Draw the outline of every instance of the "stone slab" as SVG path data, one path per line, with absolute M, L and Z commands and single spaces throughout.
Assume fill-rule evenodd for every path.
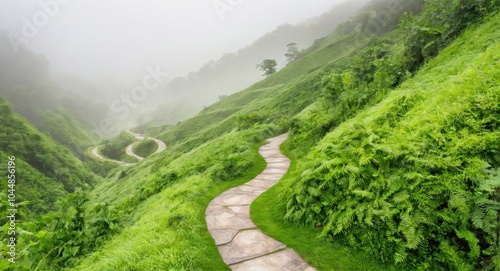
M 213 230 L 209 230 L 210 233 L 215 241 L 215 242 L 217 246 L 221 245 L 226 244 L 232 241 L 234 237 L 239 231 L 240 230 L 231 229 L 217 230 L 211 229 Z
M 233 206 L 250 205 L 256 197 L 255 195 L 249 194 L 238 194 L 225 192 L 210 202 L 209 206 Z
M 261 147 L 258 152 L 263 156 L 267 163 L 266 169 L 252 180 L 243 185 L 228 190 L 217 197 L 210 203 L 206 211 L 207 227 L 213 238 L 225 263 L 229 265 L 233 270 L 244 271 L 269 271 L 273 270 L 286 271 L 313 271 L 317 270 L 308 265 L 295 251 L 286 248 L 284 244 L 262 233 L 250 219 L 250 204 L 261 194 L 278 182 L 287 171 L 290 165 L 290 160 L 280 152 L 279 145 L 287 138 L 287 134 L 266 140 L 270 143 Z
M 294 250 L 290 249 L 286 249 L 286 250 L 250 260 L 229 266 L 234 271 L 299 271 L 313 271 L 317 270 L 308 265 Z
M 271 253 L 281 249 L 285 248 L 285 245 L 265 235 L 258 228 L 253 230 L 246 230 L 238 232 L 231 242 L 227 244 L 219 246 L 219 250 L 225 262 L 229 265 L 251 259 Z
M 209 206 L 206 211 L 206 217 L 207 227 L 209 231 L 216 230 L 230 230 L 228 229 L 236 230 L 256 228 L 256 225 L 251 221 L 249 211 L 250 206 L 249 205 L 245 206 L 231 206 L 227 207 L 221 206 Z

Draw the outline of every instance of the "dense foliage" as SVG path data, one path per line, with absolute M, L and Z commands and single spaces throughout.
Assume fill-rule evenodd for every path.
M 405 40 L 405 52 L 406 68 L 412 72 L 416 70 L 426 61 L 434 57 L 445 47 L 459 35 L 463 30 L 472 25 L 483 20 L 489 14 L 498 10 L 500 4 L 499 0 L 428 0 L 425 3 L 425 8 L 423 12 L 417 15 L 407 14 L 401 19 L 401 25 L 402 29 L 406 35 Z
M 94 144 L 97 136 L 91 131 L 94 123 L 100 122 L 106 113 L 106 108 L 73 93 L 69 90 L 62 89 L 54 83 L 48 71 L 49 64 L 46 58 L 36 54 L 23 47 L 15 54 L 8 39 L 0 39 L 0 76 L 0 96 L 11 103 L 15 112 L 20 114 L 28 120 L 37 128 L 53 137 L 56 141 L 66 146 L 82 160 L 84 149 Z M 8 35 L 0 30 L 0 34 L 4 37 Z M 85 110 L 90 107 L 93 110 Z
M 19 168 L 20 179 L 19 186 L 19 197 L 23 200 L 28 200 L 33 204 L 28 206 L 30 210 L 36 213 L 53 209 L 55 200 L 65 193 L 72 192 L 79 187 L 87 187 L 95 182 L 95 177 L 82 162 L 75 158 L 69 150 L 39 132 L 24 119 L 12 111 L 11 106 L 0 98 L 0 125 L 3 129 L 0 133 L 0 150 L 9 156 L 15 156 L 18 161 L 24 166 Z M 3 163 L 7 156 L 1 158 Z
M 65 199 L 58 202 L 58 207 L 62 210 L 34 218 L 27 219 L 22 216 L 16 221 L 17 233 L 16 249 L 18 254 L 15 264 L 6 264 L 5 259 L 0 265 L 0 270 L 56 270 L 72 265 L 78 257 L 90 252 L 104 243 L 114 233 L 118 231 L 116 212 L 107 203 L 94 205 L 91 212 L 85 210 L 85 205 L 88 201 L 87 195 L 80 190 L 76 190 Z M 2 214 L 10 215 L 10 212 L 4 213 L 5 209 L 2 209 Z M 2 250 L 2 254 L 6 255 L 7 251 Z M 8 238 L 6 234 L 3 238 Z
M 100 150 L 105 157 L 120 161 L 126 161 L 137 162 L 137 160 L 126 155 L 125 150 L 127 146 L 135 142 L 136 140 L 133 136 L 125 132 L 121 132 L 118 136 L 110 140 L 104 140 L 104 145 Z
M 153 140 L 149 139 L 145 139 L 135 146 L 134 147 L 133 149 L 134 153 L 140 156 L 145 158 L 156 152 L 156 151 L 158 148 L 158 144 Z
M 15 153 L 19 158 L 19 174 L 31 184 L 20 198 L 40 197 L 61 211 L 27 221 L 20 212 L 19 248 L 23 251 L 16 266 L 6 265 L 6 259 L 0 260 L 0 270 L 17 267 L 21 270 L 221 270 L 227 268 L 206 228 L 204 215 L 207 204 L 217 194 L 258 174 L 265 164 L 255 151 L 264 138 L 289 130 L 291 138 L 285 147 L 294 161 L 293 170 L 278 185 L 277 196 L 270 198 L 267 207 L 279 209 L 273 219 L 301 225 L 313 235 L 320 229 L 322 238 L 317 242 L 336 249 L 343 245 L 359 251 L 361 260 L 368 257 L 387 264 L 373 267 L 378 271 L 387 266 L 397 269 L 450 270 L 494 269 L 499 267 L 500 199 L 500 59 L 498 53 L 500 49 L 500 16 L 493 16 L 499 1 L 426 1 L 424 12 L 419 15 L 423 1 L 376 0 L 372 2 L 361 14 L 339 28 L 334 34 L 317 41 L 312 47 L 301 52 L 300 57 L 268 78 L 239 93 L 227 96 L 190 119 L 173 126 L 146 128 L 145 133 L 168 142 L 167 150 L 131 167 L 93 167 L 106 177 L 88 194 L 77 189 L 93 176 L 69 152 L 28 125 L 4 103 L 0 103 L 5 134 L 0 133 L 1 157 Z M 106 142 L 102 152 L 108 157 L 124 161 L 124 148 L 136 140 L 130 135 L 122 134 Z M 154 148 L 147 140 L 135 147 L 138 154 L 146 154 Z M 31 209 L 45 211 L 42 200 L 29 202 Z M 58 123 L 62 115 L 47 113 L 47 117 Z M 66 192 L 76 190 L 65 200 L 58 201 Z M 397 31 L 398 19 L 406 12 Z
M 321 235 L 341 237 L 346 244 L 363 249 L 381 260 L 398 263 L 410 267 L 426 269 L 469 270 L 483 267 L 498 268 L 499 234 L 500 230 L 499 215 L 500 162 L 499 157 L 500 68 L 498 55 L 500 38 L 495 26 L 500 20 L 500 16 L 468 34 L 443 52 L 411 81 L 404 83 L 396 92 L 391 92 L 383 101 L 341 124 L 321 140 L 308 155 L 300 168 L 302 172 L 288 187 L 287 219 L 325 226 Z M 359 108 L 357 103 L 368 104 L 373 97 L 363 100 L 363 85 L 357 84 L 354 89 L 346 88 L 346 84 L 363 77 L 353 75 L 354 69 L 328 79 L 333 87 L 342 90 L 335 98 L 335 108 L 349 117 L 349 109 Z M 432 10 L 434 17 L 449 12 Z M 305 115 L 314 116 L 312 107 Z M 363 69 L 372 69 L 371 65 L 363 65 Z M 335 115 L 334 121 L 343 122 Z M 365 82 L 373 79 L 365 76 Z M 348 102 L 352 94 L 356 98 Z

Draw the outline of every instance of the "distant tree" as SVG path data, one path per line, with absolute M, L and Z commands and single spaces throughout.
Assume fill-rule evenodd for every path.
M 299 52 L 297 45 L 295 42 L 294 42 L 287 44 L 287 52 L 285 55 L 287 58 L 287 64 L 288 64 L 294 61 L 298 58 Z
M 266 59 L 261 63 L 255 66 L 264 72 L 263 76 L 264 76 L 268 77 L 276 72 L 276 67 L 278 64 L 276 60 L 272 59 Z

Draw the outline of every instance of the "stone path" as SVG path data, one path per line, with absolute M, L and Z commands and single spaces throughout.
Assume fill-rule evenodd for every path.
M 133 163 L 129 163 L 120 161 L 107 158 L 103 156 L 99 153 L 99 148 L 103 146 L 104 145 L 99 145 L 101 146 L 97 146 L 92 149 L 92 154 L 99 159 L 114 163 L 124 166 L 130 166 L 134 165 Z
M 149 139 L 155 141 L 158 146 L 157 150 L 152 154 L 155 154 L 163 152 L 166 148 L 166 144 L 162 141 L 158 139 L 154 138 L 145 137 L 141 134 L 135 133 L 129 130 L 125 130 L 125 132 L 130 134 L 135 137 L 136 140 L 141 141 L 145 139 Z M 99 152 L 99 148 L 103 146 L 104 145 L 99 145 L 101 146 L 97 146 L 92 149 L 92 155 L 93 155 L 99 159 L 118 164 L 124 166 L 131 166 L 137 164 L 135 163 L 129 163 L 121 161 L 115 160 L 102 156 Z M 128 155 L 135 158 L 139 161 L 142 161 L 144 158 L 138 155 L 137 155 L 133 152 L 133 148 L 135 144 L 138 144 L 138 142 L 135 142 L 126 147 L 125 153 Z
M 156 154 L 162 152 L 166 149 L 166 144 L 162 141 L 158 139 L 155 138 L 145 137 L 141 134 L 135 133 L 129 130 L 125 130 L 125 132 L 135 137 L 136 140 L 141 141 L 145 139 L 149 139 L 155 141 L 155 142 L 158 146 L 157 150 L 152 154 Z M 137 142 L 130 144 L 126 149 L 126 154 L 137 159 L 137 160 L 142 161 L 144 158 L 138 155 L 133 152 L 133 147 L 137 144 L 139 144 Z
M 287 138 L 287 134 L 266 140 L 270 143 L 259 148 L 259 153 L 263 156 L 267 163 L 266 169 L 252 180 L 243 185 L 228 190 L 212 200 L 206 211 L 206 218 L 208 229 L 215 241 L 223 260 L 232 270 L 243 271 L 253 270 L 258 271 L 312 271 L 316 270 L 308 265 L 293 249 L 288 248 L 283 244 L 262 233 L 250 219 L 250 204 L 261 194 L 278 182 L 287 171 L 291 161 L 279 151 L 279 145 Z
M 136 159 L 140 161 L 142 161 L 144 158 L 138 155 L 133 152 L 133 147 L 137 144 L 135 143 L 128 145 L 125 151 L 127 155 L 128 155 L 135 158 Z

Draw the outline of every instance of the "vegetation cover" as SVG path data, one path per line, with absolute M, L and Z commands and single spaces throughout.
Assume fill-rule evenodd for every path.
M 50 136 L 56 141 L 70 149 L 79 159 L 83 159 L 85 149 L 97 142 L 97 135 L 92 132 L 93 123 L 100 121 L 105 115 L 105 108 L 82 97 L 78 97 L 66 90 L 61 89 L 52 80 L 48 68 L 48 62 L 42 55 L 37 55 L 25 48 L 20 48 L 19 52 L 14 54 L 8 39 L 0 39 L 0 61 L 2 65 L 0 69 L 0 95 L 11 103 L 13 111 L 18 113 L 28 120 L 31 124 Z M 1 36 L 6 38 L 7 34 L 0 30 Z M 93 108 L 93 110 L 86 110 L 86 108 Z
M 146 139 L 142 141 L 139 144 L 135 145 L 133 149 L 134 153 L 140 156 L 145 158 L 156 152 L 157 148 L 158 150 L 158 145 L 154 140 L 150 139 Z
M 30 212 L 30 215 L 39 214 L 51 210 L 59 209 L 55 205 L 56 200 L 80 187 L 90 187 L 96 182 L 96 178 L 94 174 L 65 147 L 58 144 L 50 138 L 42 134 L 31 125 L 23 118 L 12 111 L 12 107 L 4 100 L 0 98 L 0 110 L 2 113 L 0 117 L 0 125 L 3 129 L 0 133 L 0 148 L 3 154 L 2 161 L 5 165 L 7 157 L 15 155 L 17 162 L 24 166 L 19 166 L 19 200 L 30 202 L 25 210 Z M 3 181 L 1 185 L 6 185 Z
M 283 180 L 252 207 L 253 216 L 266 232 L 299 251 L 306 251 L 302 256 L 320 269 L 366 269 L 367 263 L 375 270 L 495 270 L 499 268 L 500 158 L 499 126 L 500 115 L 499 2 L 482 0 L 410 1 L 377 0 L 370 3 L 360 15 L 343 24 L 333 33 L 302 52 L 284 68 L 240 93 L 231 95 L 206 108 L 196 116 L 172 126 L 146 128 L 145 133 L 169 143 L 167 150 L 132 167 L 109 169 L 91 192 L 77 191 L 59 205 L 66 212 L 55 212 L 31 221 L 20 221 L 19 246 L 23 251 L 15 268 L 27 270 L 228 270 L 206 228 L 204 212 L 210 200 L 225 190 L 251 179 L 266 166 L 256 150 L 265 138 L 289 131 L 290 137 L 283 148 L 293 161 L 291 170 Z M 122 134 L 110 141 L 106 150 L 121 156 L 131 139 Z M 294 235 L 301 233 L 308 237 L 320 236 L 308 245 L 294 241 Z M 3 258 L 0 270 L 12 269 Z M 332 256 L 338 257 L 337 263 L 332 263 Z
M 402 67 L 410 71 L 424 62 L 426 58 L 408 59 L 414 50 L 425 52 L 435 43 L 446 44 L 465 27 L 463 22 L 475 23 L 485 18 L 488 22 L 469 31 L 427 64 L 416 76 L 388 94 L 380 101 L 384 88 L 397 85 L 399 73 L 387 72 L 385 67 L 395 67 L 392 61 L 384 61 L 384 46 L 373 47 L 364 52 L 364 57 L 355 60 L 351 69 L 328 77 L 325 83 L 332 114 L 325 116 L 324 130 L 336 127 L 317 143 L 298 168 L 297 177 L 282 190 L 283 196 L 287 201 L 286 218 L 292 221 L 324 225 L 320 236 L 330 236 L 350 246 L 362 249 L 382 261 L 400 264 L 409 268 L 459 270 L 471 270 L 479 268 L 498 268 L 499 233 L 500 229 L 499 180 L 499 100 L 499 34 L 496 30 L 500 17 L 491 18 L 487 16 L 495 3 L 488 1 L 478 1 L 464 5 L 452 0 L 445 9 L 441 1 L 427 1 L 424 13 L 411 19 L 422 31 L 423 25 L 429 26 L 426 31 L 432 32 L 431 27 L 447 27 L 439 34 L 419 45 L 413 44 L 420 32 L 407 32 L 403 51 L 404 61 Z M 300 115 L 301 123 L 295 129 L 297 145 L 305 138 L 311 138 L 310 119 L 318 119 L 317 112 L 324 112 L 322 105 L 316 105 Z M 378 103 L 350 118 L 349 112 L 370 105 L 374 101 Z M 407 14 L 402 22 L 404 31 L 408 28 Z M 385 86 L 376 82 L 386 82 Z M 357 65 L 362 59 L 365 63 Z
M 103 143 L 104 146 L 100 148 L 100 151 L 105 157 L 113 159 L 113 160 L 130 162 L 134 163 L 138 160 L 129 156 L 125 153 L 125 149 L 131 144 L 137 140 L 133 136 L 125 132 L 121 132 L 118 136 L 110 140 L 104 140 Z

